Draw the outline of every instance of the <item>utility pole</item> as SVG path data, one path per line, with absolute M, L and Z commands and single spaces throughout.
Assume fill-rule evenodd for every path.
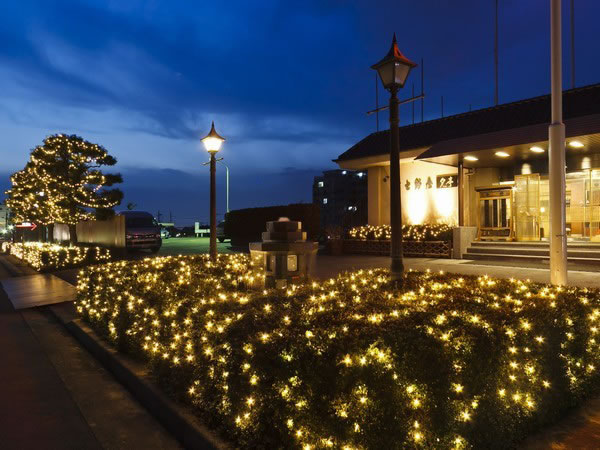
M 494 49 L 495 69 L 495 105 L 497 106 L 499 101 L 498 88 L 498 82 L 499 84 L 498 75 L 498 0 L 496 0 L 495 3 L 495 45 Z
M 424 61 L 422 57 L 421 59 L 421 122 L 425 121 L 424 120 Z
M 157 212 L 157 222 L 161 223 L 159 222 L 161 222 L 161 217 L 162 215 L 159 209 Z
M 570 25 L 571 37 L 571 86 L 574 90 L 576 84 L 575 81 L 575 17 L 574 0 L 571 0 L 570 22 L 571 26 Z
M 565 180 L 566 176 L 565 145 L 565 127 L 562 121 L 562 54 L 561 31 L 561 0 L 550 0 L 551 8 L 551 114 L 552 122 L 549 127 L 549 170 L 550 230 L 550 269 L 551 283 L 557 285 L 565 285 L 567 281 L 567 255 L 565 199 L 566 195 Z
M 444 98 L 445 97 L 441 96 L 441 116 L 443 119 L 444 115 Z
M 415 105 L 413 101 L 412 103 L 412 124 L 416 123 L 415 122 Z M 414 86 L 414 81 L 412 84 L 412 96 L 414 99 L 415 95 Z
M 378 98 L 378 84 L 379 82 L 377 73 L 375 73 L 375 96 L 376 116 L 376 130 L 378 133 L 379 129 L 379 114 L 378 116 L 379 111 Z

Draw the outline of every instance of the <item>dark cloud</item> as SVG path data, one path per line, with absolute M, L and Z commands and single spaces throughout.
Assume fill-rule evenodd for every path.
M 299 184 L 286 188 L 276 167 L 294 167 L 311 172 L 313 167 L 332 168 L 331 160 L 375 128 L 375 118 L 364 114 L 375 105 L 375 75 L 369 66 L 386 53 L 392 33 L 397 32 L 401 49 L 415 61 L 425 60 L 425 120 L 440 117 L 440 96 L 444 96 L 445 115 L 490 106 L 493 101 L 493 48 L 494 0 L 399 2 L 395 0 L 368 1 L 316 0 L 293 2 L 276 0 L 211 2 L 123 0 L 24 0 L 4 2 L 0 22 L 0 129 L 6 136 L 0 152 L 5 167 L 23 167 L 29 150 L 46 135 L 60 131 L 80 133 L 111 148 L 123 164 L 187 170 L 198 163 L 197 142 L 213 118 L 228 139 L 226 156 L 250 195 L 240 192 L 237 198 L 251 202 L 284 202 L 287 193 L 292 201 L 307 197 Z M 500 4 L 500 101 L 505 102 L 549 92 L 549 3 L 542 1 L 504 0 Z M 594 29 L 600 6 L 596 0 L 577 0 L 577 74 L 579 86 L 600 81 L 600 62 L 594 57 L 600 49 Z M 183 175 L 170 177 L 159 171 L 153 175 L 165 178 L 164 189 L 188 191 L 185 203 L 195 204 Z M 152 178 L 131 170 L 131 190 L 158 189 Z M 420 92 L 420 74 L 417 68 L 400 97 L 409 98 L 412 85 Z M 564 2 L 565 43 L 565 70 L 568 64 L 568 2 Z M 412 120 L 412 104 L 401 107 L 401 124 Z M 309 177 L 300 171 L 293 180 L 310 183 Z M 386 113 L 380 114 L 380 127 L 387 127 Z M 379 88 L 379 105 L 388 98 Z M 415 104 L 417 120 L 421 117 L 420 103 Z M 565 86 L 570 86 L 569 71 L 565 71 Z

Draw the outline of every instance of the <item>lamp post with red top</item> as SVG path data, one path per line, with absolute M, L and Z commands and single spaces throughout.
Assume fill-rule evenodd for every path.
M 392 280 L 401 283 L 403 279 L 404 265 L 403 265 L 401 204 L 400 185 L 399 136 L 399 109 L 398 90 L 404 86 L 410 70 L 418 66 L 402 54 L 398 47 L 395 33 L 390 50 L 382 60 L 371 67 L 377 71 L 384 86 L 391 94 L 389 103 L 390 121 L 390 209 L 391 235 L 391 266 Z

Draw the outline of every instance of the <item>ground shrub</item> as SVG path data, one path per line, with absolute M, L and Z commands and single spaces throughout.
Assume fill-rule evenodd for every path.
M 422 224 L 418 225 L 403 225 L 402 230 L 403 240 L 410 241 L 452 241 L 452 227 L 445 224 Z M 391 240 L 391 225 L 365 225 L 349 229 L 347 239 L 368 240 Z
M 592 393 L 598 381 L 600 293 L 586 289 L 553 287 L 523 281 L 429 273 L 408 273 L 402 290 L 392 286 L 387 270 L 357 271 L 328 281 L 263 292 L 259 286 L 263 277 L 244 255 L 221 256 L 216 264 L 204 256 L 152 258 L 136 262 L 119 262 L 84 269 L 79 277 L 77 308 L 85 320 L 122 350 L 145 359 L 166 391 L 191 406 L 205 423 L 240 448 L 351 448 L 388 449 L 412 447 L 445 448 L 511 448 L 526 434 L 555 419 L 567 409 Z
M 78 267 L 83 265 L 103 263 L 111 260 L 112 257 L 110 249 L 106 248 L 90 246 L 72 246 L 49 243 L 35 242 L 16 243 L 4 242 L 2 246 L 3 251 L 8 253 L 24 261 L 38 271 L 45 271 Z

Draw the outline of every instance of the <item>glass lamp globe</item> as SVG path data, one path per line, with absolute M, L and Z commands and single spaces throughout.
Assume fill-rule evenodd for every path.
M 380 78 L 385 88 L 389 90 L 393 88 L 402 88 L 404 85 L 411 69 L 418 65 L 404 56 L 397 46 L 396 36 L 394 33 L 392 44 L 390 49 L 386 56 L 380 61 L 372 66 L 371 68 L 377 70 Z
M 221 146 L 225 139 L 216 132 L 214 124 L 213 120 L 210 132 L 202 139 L 202 141 L 208 153 L 216 153 L 220 150 Z

